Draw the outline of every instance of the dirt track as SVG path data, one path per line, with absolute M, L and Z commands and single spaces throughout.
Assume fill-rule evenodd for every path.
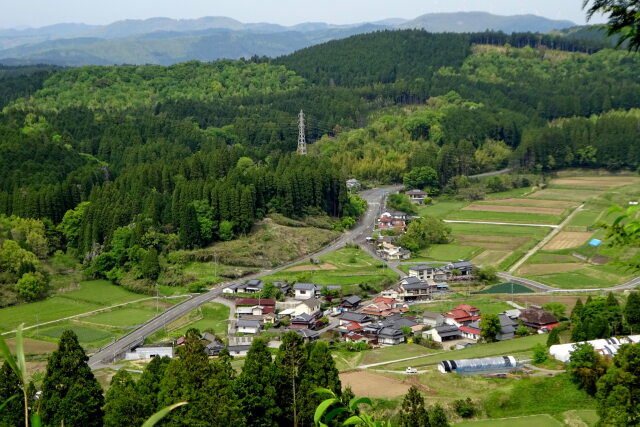
M 335 270 L 338 268 L 337 267 L 331 264 L 325 263 L 323 264 L 314 265 L 312 264 L 300 265 L 292 267 L 285 271 L 303 271 L 326 270 Z

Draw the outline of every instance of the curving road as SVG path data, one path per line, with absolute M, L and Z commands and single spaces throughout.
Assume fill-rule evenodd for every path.
M 89 364 L 92 369 L 99 369 L 112 362 L 119 356 L 143 342 L 145 338 L 198 307 L 219 297 L 223 289 L 229 282 L 224 282 L 204 294 L 200 294 L 172 307 L 158 316 L 145 323 L 126 335 L 100 349 L 89 358 Z M 271 270 L 266 270 L 243 278 L 243 280 L 262 277 L 283 270 L 311 257 L 321 256 L 337 250 L 346 244 L 353 242 L 362 243 L 372 232 L 375 220 L 384 206 L 386 195 L 397 191 L 402 187 L 394 186 L 395 187 L 378 188 L 364 191 L 359 194 L 368 202 L 368 209 L 354 228 L 344 233 L 336 240 L 319 251 L 295 260 Z

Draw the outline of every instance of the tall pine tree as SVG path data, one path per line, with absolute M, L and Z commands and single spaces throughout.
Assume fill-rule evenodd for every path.
M 110 389 L 106 392 L 104 411 L 104 427 L 124 427 L 132 425 L 142 425 L 145 419 L 142 413 L 142 403 L 141 396 L 138 392 L 135 382 L 127 370 L 120 369 L 112 379 Z
M 307 355 L 304 346 L 303 340 L 296 332 L 288 332 L 283 336 L 281 345 L 275 360 L 276 372 L 276 377 L 277 397 L 282 412 L 278 422 L 281 426 L 290 425 L 303 425 L 303 416 L 308 415 L 302 412 L 312 390 L 308 381 L 304 381 L 304 374 L 307 368 Z
M 104 400 L 101 386 L 97 381 L 87 363 L 88 359 L 75 334 L 69 330 L 65 330 L 61 336 L 57 350 L 50 355 L 42 386 L 41 411 L 43 421 L 46 425 L 89 426 L 102 426 Z
M 145 368 L 140 378 L 137 383 L 137 387 L 141 403 L 141 416 L 146 419 L 160 409 L 158 403 L 158 395 L 160 391 L 160 386 L 167 367 L 172 359 L 165 357 L 155 357 Z
M 24 404 L 23 391 L 20 384 L 20 380 L 8 363 L 5 361 L 0 368 L 0 406 L 10 398 L 17 396 L 4 407 L 0 412 L 0 427 L 8 427 L 17 426 L 24 422 L 25 417 L 24 410 Z
M 637 333 L 640 329 L 640 292 L 631 292 L 628 297 L 624 310 L 624 314 L 625 320 L 630 329 L 632 334 Z
M 255 339 L 250 348 L 241 373 L 236 380 L 236 392 L 242 411 L 246 418 L 248 426 L 264 427 L 269 426 L 277 427 L 277 421 L 280 411 L 276 398 L 277 394 L 274 383 L 275 375 L 275 368 L 266 342 L 262 339 Z
M 404 427 L 430 427 L 429 414 L 425 406 L 424 398 L 415 386 L 411 386 L 407 393 L 404 397 L 402 402 L 400 414 L 400 425 Z

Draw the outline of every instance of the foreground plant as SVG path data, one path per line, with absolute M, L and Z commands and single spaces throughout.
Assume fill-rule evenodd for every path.
M 344 414 L 349 415 L 347 419 L 338 425 L 343 426 L 381 427 L 391 427 L 390 421 L 375 421 L 373 417 L 369 415 L 359 413 L 359 405 L 365 404 L 373 407 L 371 400 L 366 397 L 356 398 L 350 399 L 347 405 L 330 390 L 323 388 L 315 389 L 316 394 L 329 396 L 329 398 L 321 402 L 316 409 L 314 416 L 314 425 L 322 427 L 328 427 L 333 420 L 340 415 Z M 330 408 L 332 409 L 327 413 Z

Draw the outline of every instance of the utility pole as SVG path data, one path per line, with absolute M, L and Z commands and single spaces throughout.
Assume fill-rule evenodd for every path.
M 302 155 L 307 155 L 307 150 L 305 133 L 305 129 L 304 114 L 302 110 L 300 110 L 299 117 L 299 122 L 298 126 L 299 130 L 298 143 L 297 150 L 297 154 Z

